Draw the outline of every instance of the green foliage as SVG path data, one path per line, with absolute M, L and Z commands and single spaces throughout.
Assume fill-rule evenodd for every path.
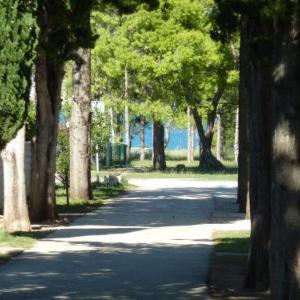
M 69 174 L 70 168 L 70 155 L 69 136 L 69 132 L 68 128 L 61 128 L 59 131 L 58 135 L 57 152 L 56 167 L 56 171 L 58 175 L 60 180 L 64 185 L 67 189 L 68 187 Z
M 28 107 L 28 112 L 27 117 L 25 122 L 26 130 L 26 141 L 31 141 L 33 138 L 35 134 L 36 118 L 36 109 L 35 104 L 31 103 L 30 103 Z
M 124 104 L 124 86 L 124 73 L 125 67 L 129 74 L 129 95 L 131 111 L 139 115 L 147 113 L 157 119 L 173 118 L 174 113 L 179 113 L 186 108 L 186 102 L 194 98 L 211 99 L 219 79 L 227 68 L 231 58 L 227 49 L 222 48 L 220 44 L 211 39 L 210 34 L 211 26 L 209 22 L 209 14 L 213 5 L 212 1 L 194 1 L 188 0 L 182 1 L 175 0 L 171 1 L 162 1 L 159 9 L 152 11 L 141 9 L 135 13 L 121 18 L 115 11 L 111 10 L 106 13 L 94 13 L 92 25 L 100 37 L 93 52 L 93 91 L 119 110 Z
M 23 126 L 26 115 L 29 98 L 31 79 L 31 70 L 35 54 L 36 34 L 36 28 L 35 19 L 33 15 L 33 5 L 27 1 L 21 0 L 7 0 L 0 2 L 0 34 L 1 38 L 0 43 L 0 100 L 0 149 L 4 148 L 7 142 L 13 138 L 19 128 Z
M 90 12 L 95 2 L 94 0 L 69 0 L 65 1 L 57 0 L 44 0 L 38 1 L 37 18 L 40 29 L 39 42 L 39 47 L 46 51 L 48 57 L 55 60 L 64 62 L 75 57 L 75 53 L 78 47 L 85 47 L 87 48 L 92 46 L 96 37 L 92 35 L 90 24 Z

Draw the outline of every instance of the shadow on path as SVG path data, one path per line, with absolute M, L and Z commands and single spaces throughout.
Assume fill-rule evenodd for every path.
M 212 246 L 210 240 L 212 229 L 210 225 L 210 216 L 214 209 L 215 197 L 234 200 L 236 189 L 217 186 L 208 188 L 199 187 L 177 188 L 174 180 L 174 187 L 163 188 L 159 187 L 155 190 L 134 191 L 121 198 L 113 200 L 99 210 L 77 220 L 72 224 L 52 234 L 35 246 L 0 269 L 0 299 L 30 299 L 34 300 L 51 299 L 141 299 L 157 300 L 174 299 L 209 299 L 206 288 L 206 282 L 209 258 Z

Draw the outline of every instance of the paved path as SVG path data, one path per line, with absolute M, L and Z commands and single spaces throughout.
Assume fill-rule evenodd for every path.
M 59 299 L 84 299 L 88 300 L 99 299 L 128 300 L 126 299 L 149 300 L 158 300 L 209 299 L 206 286 L 208 263 L 212 247 L 210 240 L 213 226 L 209 222 L 214 209 L 215 198 L 231 198 L 235 196 L 235 183 L 225 182 L 201 182 L 197 181 L 160 179 L 161 180 L 134 180 L 135 184 L 140 186 L 140 190 L 128 193 L 124 197 L 110 201 L 101 209 L 77 220 L 73 224 L 58 231 L 37 243 L 35 247 L 0 268 L 0 299 L 27 299 L 36 300 Z

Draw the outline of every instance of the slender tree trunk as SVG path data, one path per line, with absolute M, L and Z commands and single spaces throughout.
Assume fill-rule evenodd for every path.
M 164 126 L 161 121 L 154 121 L 153 130 L 154 128 L 153 145 L 153 169 L 162 171 L 166 169 L 167 168 L 165 155 L 164 138 Z
M 7 144 L 1 155 L 3 160 L 4 178 L 4 229 L 9 232 L 13 232 L 30 231 L 30 225 L 28 208 L 26 198 L 25 173 L 25 127 L 19 130 L 16 137 Z
M 48 58 L 43 50 L 39 50 L 36 66 L 36 79 L 37 109 L 36 134 L 36 139 L 33 148 L 32 165 L 31 182 L 30 205 L 30 215 L 33 222 L 49 220 L 54 221 L 56 216 L 55 209 L 55 181 L 56 159 L 56 152 L 59 114 L 61 105 L 61 89 L 64 72 L 64 63 L 54 61 Z
M 92 198 L 90 175 L 90 125 L 91 103 L 91 64 L 90 66 L 91 53 L 90 49 L 80 48 L 77 52 L 77 59 L 75 60 L 74 67 L 73 97 L 72 106 L 70 128 L 70 199 L 87 201 Z
M 222 82 L 213 98 L 212 103 L 212 109 L 208 111 L 207 116 L 207 127 L 205 133 L 206 141 L 207 145 L 210 149 L 211 150 L 214 133 L 214 131 L 217 115 L 217 110 L 221 99 L 224 93 L 226 86 L 226 82 Z
M 127 104 L 125 107 L 124 120 L 125 118 L 125 135 L 126 153 L 126 164 L 128 164 L 130 160 L 130 150 L 131 144 L 130 127 L 130 123 L 129 108 Z
M 221 162 L 217 160 L 214 156 L 211 151 L 211 142 L 207 137 L 205 134 L 204 127 L 203 129 L 202 119 L 197 110 L 197 109 L 193 108 L 192 112 L 198 132 L 200 140 L 200 158 L 199 169 L 203 171 L 219 171 L 224 169 L 224 167 Z
M 193 126 L 192 122 L 191 115 L 190 107 L 189 106 L 187 111 L 188 123 L 188 153 L 187 158 L 188 162 L 193 162 L 194 160 L 194 133 Z
M 217 134 L 217 138 L 216 155 L 218 160 L 220 161 L 224 160 L 224 128 L 222 120 L 222 116 L 219 114 L 218 113 L 217 120 L 217 127 L 218 125 Z
M 141 116 L 140 125 L 140 160 L 143 161 L 145 160 L 145 117 L 143 116 Z
M 164 131 L 165 129 L 164 136 L 164 146 L 166 150 L 170 142 L 170 126 L 168 125 L 166 126 L 164 126 Z
M 300 42 L 299 15 L 300 3 L 289 1 L 287 6 L 282 11 L 281 18 L 277 18 L 276 31 L 274 36 L 272 82 L 273 118 L 272 147 L 273 158 L 272 165 L 272 228 L 271 291 L 271 296 L 273 300 L 294 299 L 300 299 L 300 208 L 299 204 L 300 194 L 300 103 L 299 99 L 300 91 Z
M 116 114 L 116 133 L 117 143 L 123 143 L 124 140 L 122 132 L 122 114 L 118 112 Z
M 1 155 L 0 156 L 0 212 L 1 216 L 3 214 L 4 204 L 4 178 L 3 165 L 3 161 Z
M 236 113 L 235 130 L 235 135 L 234 146 L 234 150 L 235 162 L 238 163 L 239 149 L 239 111 L 238 107 Z
M 246 51 L 248 67 L 247 68 L 246 87 L 249 97 L 249 108 L 251 112 L 249 115 L 249 140 L 250 162 L 250 204 L 251 226 L 251 234 L 246 287 L 261 290 L 265 290 L 269 288 L 269 259 L 271 210 L 270 206 L 271 186 L 271 146 L 270 142 L 271 122 L 270 116 L 271 112 L 270 82 L 271 76 L 271 61 L 267 59 L 271 56 L 270 49 L 270 45 L 265 42 L 268 37 L 272 35 L 268 21 L 263 18 L 247 19 L 244 16 L 243 23 L 245 34 L 245 41 L 248 45 Z M 256 44 L 255 41 L 264 41 Z
M 114 112 L 112 108 L 111 107 L 109 111 L 110 113 L 110 121 L 111 125 L 110 123 L 111 131 L 110 142 L 113 144 L 115 141 L 115 137 L 114 122 Z

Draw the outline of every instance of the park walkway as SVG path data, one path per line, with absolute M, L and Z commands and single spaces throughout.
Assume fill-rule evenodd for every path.
M 206 286 L 209 258 L 212 250 L 211 237 L 213 227 L 210 223 L 217 199 L 227 199 L 235 197 L 236 189 L 234 182 L 204 182 L 189 180 L 152 179 L 154 180 L 135 180 L 133 183 L 139 186 L 139 190 L 131 192 L 120 198 L 111 200 L 102 208 L 78 219 L 70 225 L 59 230 L 36 244 L 36 246 L 0 268 L 0 299 L 27 299 L 36 300 L 59 299 L 85 299 L 122 300 L 133 299 L 144 300 L 209 299 Z

